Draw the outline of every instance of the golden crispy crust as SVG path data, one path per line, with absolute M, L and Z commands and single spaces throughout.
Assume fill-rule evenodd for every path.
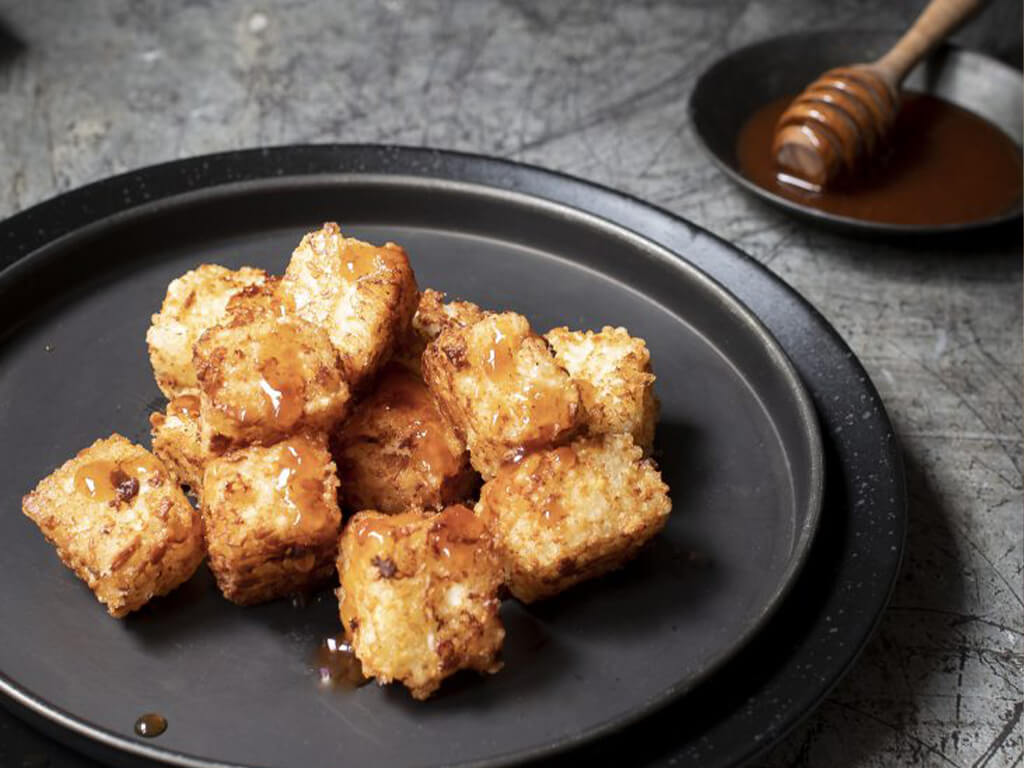
M 495 475 L 502 463 L 531 450 L 561 443 L 571 439 L 582 427 L 582 412 L 578 388 L 563 368 L 558 365 L 544 340 L 532 332 L 525 318 L 514 313 L 489 314 L 469 326 L 448 326 L 427 347 L 422 356 L 424 378 L 445 414 L 467 442 L 473 466 L 487 479 Z
M 569 373 L 579 387 L 584 406 L 586 427 L 589 434 L 622 433 L 631 434 L 637 444 L 649 455 L 652 447 L 659 407 L 653 388 L 655 377 L 652 372 L 649 352 L 643 339 L 631 337 L 626 329 L 606 326 L 598 333 L 587 331 L 571 331 L 564 327 L 552 329 L 545 335 L 558 361 Z
M 332 576 L 341 516 L 337 501 L 338 479 L 323 434 L 298 434 L 269 447 L 251 446 L 208 460 L 204 476 L 202 512 L 211 569 L 225 598 L 245 606 L 313 588 Z
M 499 617 L 501 569 L 485 528 L 466 507 L 452 506 L 437 514 L 414 511 L 392 516 L 370 511 L 358 514 L 347 524 L 339 545 L 338 568 L 341 583 L 338 592 L 340 617 L 365 675 L 376 677 L 380 685 L 398 680 L 408 688 L 414 698 L 425 699 L 438 688 L 442 680 L 460 669 L 474 669 L 486 674 L 500 670 L 499 655 L 505 633 Z
M 393 362 L 386 366 L 375 383 L 373 392 L 354 409 L 354 414 L 333 434 L 332 449 L 339 471 L 346 508 L 356 511 L 368 509 L 394 513 L 413 508 L 439 509 L 449 504 L 467 499 L 478 487 L 479 477 L 469 464 L 469 456 L 464 443 L 438 409 L 432 395 L 420 377 L 403 366 Z
M 358 389 L 390 358 L 397 344 L 407 333 L 418 299 L 418 289 L 406 252 L 399 246 L 390 242 L 381 247 L 343 236 L 336 223 L 325 223 L 321 229 L 307 234 L 293 253 L 282 283 L 282 294 L 297 315 L 325 329 L 339 354 L 347 382 L 354 389 Z
M 467 301 L 457 301 L 445 302 L 445 294 L 433 289 L 425 289 L 420 295 L 418 305 L 409 330 L 396 352 L 395 358 L 417 372 L 421 372 L 421 362 L 422 354 L 428 344 L 437 338 L 443 329 L 450 327 L 464 327 L 472 324 L 489 314 L 477 305 Z
M 520 463 L 504 467 L 498 477 L 484 485 L 477 511 L 490 530 L 502 560 L 510 590 L 520 601 L 529 602 L 556 594 L 573 585 L 620 567 L 663 527 L 671 510 L 667 487 L 650 460 L 642 459 L 642 453 L 628 435 L 608 435 L 580 439 L 569 445 L 528 455 Z
M 191 577 L 204 556 L 201 521 L 166 468 L 151 453 L 116 434 L 92 444 L 46 477 L 23 499 L 22 512 L 37 524 L 49 542 L 55 546 L 62 561 L 86 583 L 112 616 L 119 618 L 141 607 L 155 596 L 166 594 Z
M 158 386 L 169 400 L 181 395 L 198 393 L 198 383 L 193 366 L 192 347 L 203 331 L 221 321 L 230 298 L 238 291 L 248 286 L 261 284 L 269 277 L 264 270 L 247 267 L 234 271 L 218 265 L 204 264 L 174 280 L 170 283 L 160 312 L 152 316 L 152 324 L 146 336 L 151 361 Z
M 180 484 L 186 486 L 198 500 L 201 495 L 205 458 L 202 446 L 199 413 L 199 398 L 194 395 L 185 395 L 172 400 L 164 413 L 158 412 L 150 415 L 152 450 L 164 463 Z
M 327 430 L 343 417 L 348 406 L 349 392 L 340 372 L 338 356 L 323 329 L 285 312 L 272 283 L 235 297 L 224 322 L 205 331 L 194 346 L 194 363 L 200 385 L 200 412 L 203 450 L 217 456 L 232 448 L 252 444 L 269 444 L 300 429 Z
M 412 322 L 412 327 L 427 344 L 436 339 L 446 327 L 466 327 L 484 318 L 488 313 L 472 302 L 455 300 L 446 302 L 444 293 L 431 289 L 425 289 L 421 294 L 417 310 Z

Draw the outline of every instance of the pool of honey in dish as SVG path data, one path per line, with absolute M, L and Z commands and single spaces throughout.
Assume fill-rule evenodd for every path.
M 930 95 L 907 91 L 884 148 L 856 176 L 840 178 L 834 186 L 820 193 L 807 192 L 779 181 L 771 148 L 776 122 L 794 96 L 789 96 L 770 102 L 756 111 L 742 128 L 737 141 L 736 156 L 741 173 L 762 188 L 790 200 L 837 215 L 874 222 L 911 226 L 938 226 L 977 221 L 999 216 L 1020 207 L 1022 192 L 1022 161 L 1020 148 L 998 128 L 968 110 Z

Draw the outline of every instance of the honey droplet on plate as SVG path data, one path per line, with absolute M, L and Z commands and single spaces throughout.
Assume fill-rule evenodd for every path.
M 136 721 L 134 725 L 134 729 L 137 734 L 144 737 L 150 738 L 158 736 L 165 732 L 168 724 L 166 718 L 159 714 L 155 713 L 147 713 L 140 716 Z
M 313 655 L 312 664 L 317 674 L 319 683 L 324 687 L 342 689 L 353 689 L 369 682 L 369 678 L 363 676 L 361 664 L 343 635 L 327 638 L 318 646 Z

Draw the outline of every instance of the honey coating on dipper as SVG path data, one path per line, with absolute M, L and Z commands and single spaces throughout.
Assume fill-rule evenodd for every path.
M 903 92 L 902 105 L 873 160 L 860 166 L 857 173 L 841 176 L 825 189 L 814 193 L 783 181 L 772 149 L 777 123 L 792 101 L 792 95 L 777 99 L 754 111 L 741 128 L 734 153 L 740 173 L 767 191 L 797 203 L 832 214 L 866 221 L 910 227 L 940 227 L 1004 216 L 1021 205 L 1023 176 L 1021 148 L 999 128 L 969 110 L 926 93 Z M 870 107 L 875 103 L 866 93 L 856 100 Z M 820 92 L 812 95 L 820 100 Z

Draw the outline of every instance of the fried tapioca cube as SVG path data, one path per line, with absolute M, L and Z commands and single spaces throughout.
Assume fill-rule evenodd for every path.
M 483 487 L 476 512 L 486 522 L 497 547 L 512 594 L 526 603 L 552 595 L 578 583 L 618 568 L 637 553 L 640 547 L 664 527 L 671 508 L 667 487 L 651 461 L 642 457 L 642 452 L 629 435 L 611 434 L 579 439 L 571 444 L 525 456 L 521 462 L 504 466 L 498 476 Z
M 552 329 L 545 336 L 559 362 L 579 386 L 584 408 L 587 431 L 592 434 L 617 433 L 631 434 L 636 442 L 647 454 L 651 451 L 658 411 L 658 402 L 653 390 L 655 378 L 652 372 L 649 352 L 643 339 L 631 337 L 625 328 L 605 326 L 598 334 L 591 331 L 571 331 L 564 327 Z
M 221 321 L 230 298 L 238 291 L 248 286 L 262 284 L 269 276 L 262 270 L 249 267 L 233 270 L 218 265 L 204 264 L 174 280 L 168 286 L 166 296 L 159 313 L 152 316 L 152 323 L 146 336 L 152 366 L 158 386 L 169 400 L 180 395 L 198 393 L 198 383 L 193 365 L 193 345 L 203 331 Z
M 466 439 L 473 465 L 486 479 L 494 476 L 501 464 L 525 452 L 567 441 L 582 427 L 582 412 L 578 388 L 563 368 L 556 362 L 546 342 L 532 331 L 526 319 L 517 313 L 489 314 L 469 326 L 448 326 L 425 350 L 422 358 L 424 378 L 451 422 Z
M 502 580 L 501 568 L 485 528 L 469 509 L 456 505 L 437 513 L 413 511 L 391 516 L 373 511 L 360 512 L 349 521 L 340 540 L 338 561 L 340 616 L 350 643 L 365 675 L 376 677 L 379 683 L 403 682 L 414 698 L 425 699 L 438 688 L 443 679 L 461 669 L 473 669 L 485 674 L 500 670 L 499 655 L 505 632 L 499 617 L 498 591 Z
M 23 511 L 41 530 L 67 567 L 86 583 L 112 616 L 120 617 L 140 608 L 153 597 L 166 594 L 190 578 L 204 557 L 201 520 L 169 472 L 155 456 L 116 433 L 85 448 L 44 479 L 23 500 Z
M 251 444 L 269 444 L 299 429 L 328 430 L 345 415 L 350 393 L 340 371 L 338 355 L 324 331 L 311 323 L 271 308 L 272 298 L 256 291 L 233 305 L 224 323 L 204 332 L 194 346 L 194 362 L 200 386 L 200 415 L 203 448 L 206 453 L 221 454 L 233 447 Z
M 202 448 L 199 412 L 200 404 L 198 395 L 184 395 L 170 401 L 165 412 L 151 413 L 150 418 L 153 451 L 164 463 L 180 484 L 185 485 L 198 499 L 201 495 L 205 456 Z
M 343 236 L 336 223 L 325 223 L 321 229 L 305 235 L 293 253 L 282 284 L 282 296 L 299 316 L 325 329 L 339 354 L 346 379 L 351 387 L 358 388 L 390 358 L 397 344 L 406 334 L 418 300 L 418 292 L 413 271 L 405 251 L 393 242 L 378 246 Z
M 433 396 L 420 377 L 402 365 L 392 362 L 385 366 L 375 384 L 373 392 L 354 409 L 354 413 L 334 434 L 331 447 L 338 467 L 345 507 L 354 510 L 372 509 L 392 514 L 413 508 L 439 509 L 449 504 L 467 499 L 478 486 L 479 477 L 469 464 L 469 456 L 464 443 L 438 409 Z
M 207 460 L 203 484 L 202 509 L 210 567 L 225 598 L 243 606 L 310 589 L 329 579 L 333 573 L 341 516 L 337 501 L 338 479 L 323 434 L 297 434 L 272 446 L 250 446 Z
M 445 302 L 445 294 L 433 289 L 425 289 L 420 295 L 417 309 L 412 320 L 409 331 L 396 352 L 396 356 L 401 362 L 417 371 L 421 370 L 421 358 L 426 345 L 438 337 L 443 329 L 449 327 L 464 327 L 474 323 L 488 314 L 477 305 L 467 301 L 455 301 Z
M 263 282 L 242 288 L 229 298 L 220 325 L 237 315 L 268 314 L 281 317 L 295 316 L 293 309 L 289 304 L 281 289 L 283 278 L 275 275 L 268 275 Z
M 444 293 L 431 289 L 425 289 L 422 293 L 412 323 L 413 327 L 428 343 L 438 337 L 443 329 L 450 327 L 466 327 L 485 317 L 489 313 L 472 302 L 459 300 L 447 301 Z

